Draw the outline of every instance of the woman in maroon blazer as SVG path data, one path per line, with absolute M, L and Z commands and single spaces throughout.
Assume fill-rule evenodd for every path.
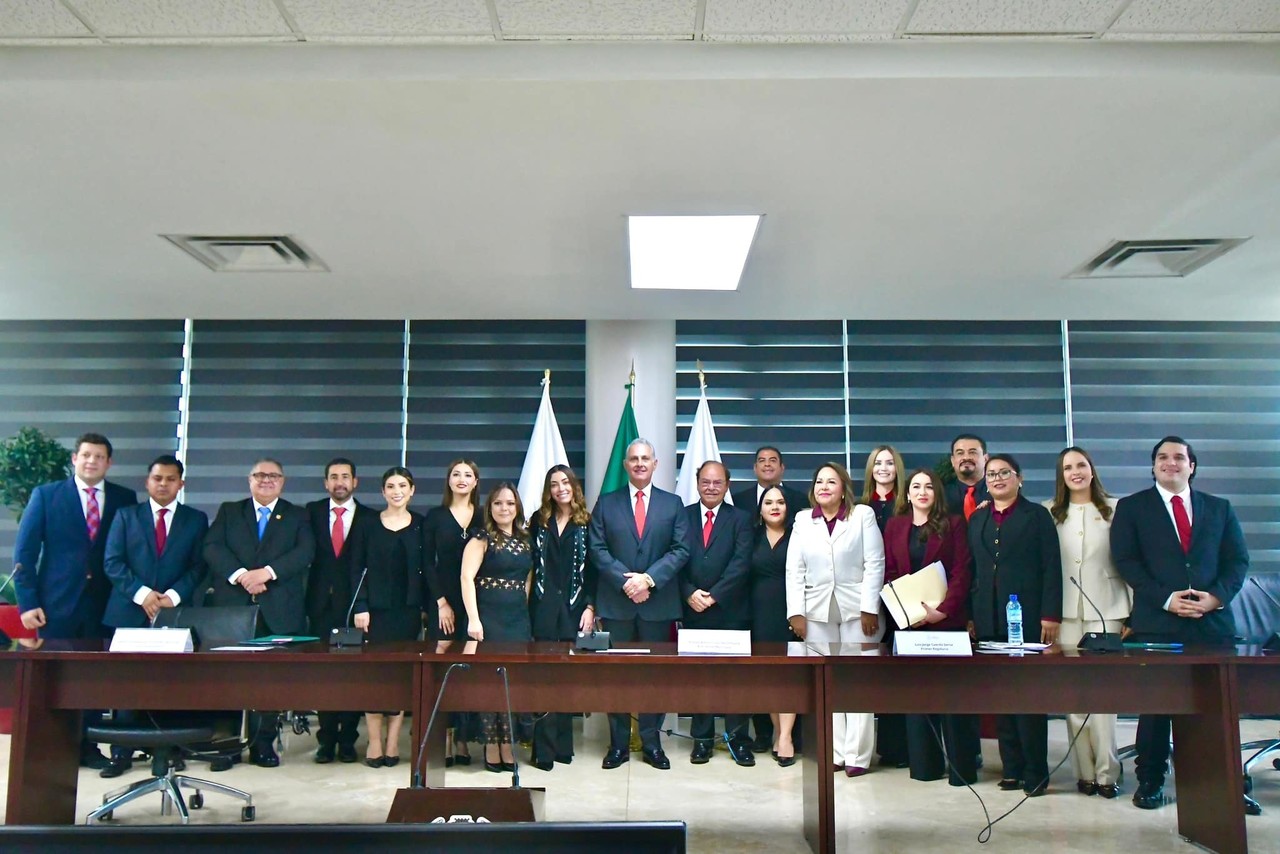
M 962 516 L 948 515 L 941 480 L 929 469 L 916 469 L 907 481 L 906 502 L 899 514 L 887 522 L 884 533 L 886 557 L 885 584 L 940 561 L 947 575 L 947 594 L 937 608 L 926 605 L 926 617 L 910 628 L 934 631 L 966 632 L 969 616 L 970 554 L 967 541 L 967 529 Z M 980 750 L 978 718 L 972 715 L 914 715 L 907 715 L 907 742 L 910 777 L 919 780 L 938 780 L 946 773 L 951 784 L 958 786 L 975 783 L 977 777 L 976 758 Z M 947 753 L 945 761 L 939 740 L 945 740 Z

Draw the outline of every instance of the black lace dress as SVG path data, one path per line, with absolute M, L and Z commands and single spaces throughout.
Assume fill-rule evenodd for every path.
M 532 568 L 532 556 L 527 540 L 505 537 L 501 544 L 489 539 L 484 558 L 475 580 L 478 616 L 483 628 L 485 642 L 529 642 L 532 636 L 526 588 Z M 480 741 L 487 743 L 510 743 L 511 735 L 505 713 L 480 713 Z M 477 534 L 479 538 L 488 539 L 486 534 Z

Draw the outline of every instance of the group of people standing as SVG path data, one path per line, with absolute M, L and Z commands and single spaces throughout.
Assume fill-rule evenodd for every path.
M 1037 505 L 1021 495 L 1022 467 L 1011 454 L 989 453 L 981 437 L 962 433 L 951 444 L 952 483 L 926 467 L 908 471 L 893 446 L 880 445 L 868 456 L 860 495 L 844 465 L 829 461 L 815 470 L 806 495 L 784 484 L 783 454 L 772 445 L 757 449 L 753 485 L 732 493 L 728 467 L 708 460 L 697 471 L 698 502 L 689 506 L 651 483 L 658 461 L 652 442 L 637 438 L 626 451 L 627 487 L 604 495 L 589 512 L 580 481 L 568 465 L 553 466 L 545 476 L 541 505 L 527 519 L 515 484 L 497 483 L 480 505 L 480 467 L 466 458 L 448 465 L 441 502 L 423 515 L 409 508 L 417 490 L 413 472 L 396 465 L 382 474 L 382 510 L 356 502 L 357 466 L 346 458 L 333 458 L 323 470 L 326 497 L 302 507 L 283 500 L 284 466 L 269 457 L 256 460 L 248 476 L 249 498 L 223 504 L 211 525 L 203 512 L 177 503 L 185 471 L 174 456 L 159 456 L 147 470 L 147 503 L 126 488 L 104 482 L 113 450 L 105 436 L 88 433 L 77 441 L 72 479 L 36 489 L 21 523 L 14 557 L 22 623 L 48 637 L 104 637 L 115 627 L 148 625 L 160 610 L 188 602 L 259 605 L 262 628 L 274 634 L 319 634 L 352 624 L 377 642 L 433 640 L 441 652 L 460 642 L 565 640 L 600 626 L 617 641 L 667 641 L 677 621 L 689 628 L 749 629 L 759 642 L 880 643 L 896 631 L 880 603 L 882 585 L 940 561 L 947 577 L 946 596 L 909 629 L 966 632 L 979 641 L 1006 638 L 1005 604 L 1017 595 L 1029 639 L 1072 646 L 1087 632 L 1131 632 L 1140 640 L 1230 644 L 1235 631 L 1227 605 L 1243 583 L 1249 556 L 1229 502 L 1190 488 L 1197 461 L 1189 443 L 1173 435 L 1152 450 L 1153 487 L 1117 502 L 1107 494 L 1086 450 L 1072 446 L 1059 453 L 1053 499 Z M 971 715 L 880 715 L 879 734 L 872 714 L 840 714 L 833 720 L 834 769 L 854 778 L 868 772 L 877 749 L 882 764 L 909 767 L 911 778 L 972 785 L 980 763 L 978 721 Z M 1003 788 L 1042 795 L 1048 784 L 1046 715 L 1002 715 L 997 719 Z M 1120 792 L 1114 715 L 1068 715 L 1078 791 L 1113 798 Z M 750 767 L 765 748 L 782 767 L 795 764 L 794 714 L 776 713 L 751 716 L 726 714 L 722 738 L 736 764 Z M 454 714 L 448 762 L 470 765 L 468 742 L 481 742 L 488 770 L 511 769 L 513 735 L 501 714 Z M 1169 751 L 1169 718 L 1144 714 L 1139 721 L 1136 806 L 1159 807 Z M 545 771 L 574 759 L 571 715 L 547 712 L 533 723 L 533 764 Z M 320 712 L 316 762 L 355 762 L 359 712 Z M 366 711 L 366 766 L 395 766 L 403 711 Z M 669 769 L 659 732 L 663 714 L 646 710 L 638 716 L 644 763 Z M 609 715 L 610 745 L 601 765 L 615 769 L 630 759 L 630 715 Z M 274 712 L 258 712 L 249 761 L 274 767 Z M 710 762 L 717 737 L 713 715 L 692 720 L 692 764 Z M 85 743 L 81 761 L 113 776 L 128 768 L 128 755 L 106 758 Z

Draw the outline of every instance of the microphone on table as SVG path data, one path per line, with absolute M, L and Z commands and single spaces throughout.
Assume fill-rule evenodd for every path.
M 509 684 L 506 666 L 499 666 L 496 671 L 502 675 L 506 702 L 506 714 L 509 732 L 511 739 L 513 760 L 512 789 L 520 789 L 518 762 L 515 749 L 516 741 L 514 729 L 512 710 L 509 692 Z
M 356 587 L 342 628 L 335 628 L 331 630 L 329 641 L 330 646 L 341 647 L 362 645 L 366 635 L 362 630 L 349 626 L 353 611 L 362 586 L 368 572 L 367 565 L 363 570 Z
M 1068 576 L 1070 583 L 1078 589 L 1084 599 L 1096 612 L 1103 627 L 1104 632 L 1088 632 L 1084 633 L 1077 645 L 1077 649 L 1098 652 L 1122 652 L 1124 648 L 1120 634 L 1106 632 L 1105 619 L 1101 610 L 1085 592 L 1074 576 Z
M 425 757 L 425 749 L 451 674 L 455 669 L 470 670 L 470 663 L 454 662 L 447 667 L 438 692 L 420 744 L 415 759 L 412 788 L 421 788 L 425 786 L 422 764 Z

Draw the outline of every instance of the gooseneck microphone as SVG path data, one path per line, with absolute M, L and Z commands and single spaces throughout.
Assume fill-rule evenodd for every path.
M 353 594 L 351 602 L 342 627 L 332 629 L 329 640 L 330 645 L 336 647 L 357 646 L 363 644 L 365 637 L 365 632 L 350 626 L 350 623 L 356 602 L 368 571 L 367 565 L 363 570 Z
M 516 742 L 511 704 L 509 692 L 509 684 L 506 666 L 499 666 L 496 671 L 501 674 L 503 679 L 506 704 L 506 714 L 509 732 L 511 739 L 513 760 L 512 789 L 520 789 L 518 762 L 515 749 Z
M 1077 649 L 1098 652 L 1122 652 L 1124 648 L 1120 634 L 1106 632 L 1106 622 L 1101 610 L 1088 595 L 1074 576 L 1068 576 L 1070 583 L 1077 588 L 1087 603 L 1094 609 L 1104 630 L 1103 632 L 1087 632 L 1083 634 L 1077 645 Z
M 455 669 L 470 670 L 470 663 L 455 662 L 448 666 L 444 675 L 421 741 L 415 759 L 412 787 L 421 789 L 425 787 L 423 764 L 426 746 L 451 674 Z

